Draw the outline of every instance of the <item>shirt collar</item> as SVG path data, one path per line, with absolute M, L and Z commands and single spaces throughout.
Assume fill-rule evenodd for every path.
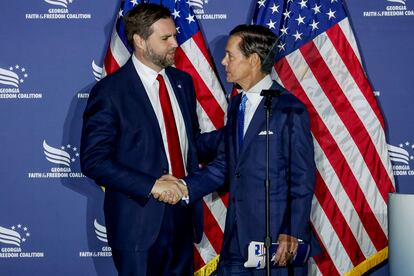
M 245 93 L 249 101 L 254 102 L 255 102 L 261 99 L 263 97 L 261 96 L 260 95 L 261 91 L 265 89 L 269 89 L 272 86 L 273 82 L 269 74 L 262 79 L 247 91 L 243 91 L 243 93 Z
M 144 64 L 133 54 L 132 56 L 132 60 L 135 68 L 141 80 L 146 86 L 151 87 L 155 82 L 158 75 L 159 74 L 163 75 L 164 79 L 165 77 L 165 69 L 163 69 L 159 72 L 157 72 L 151 68 Z

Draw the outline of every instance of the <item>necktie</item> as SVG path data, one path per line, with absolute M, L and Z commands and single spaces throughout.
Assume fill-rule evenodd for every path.
M 243 94 L 242 97 L 239 107 L 238 112 L 238 132 L 239 150 L 239 152 L 243 144 L 244 132 L 244 126 L 245 114 L 247 98 L 246 94 Z
M 159 92 L 160 102 L 164 119 L 165 126 L 168 146 L 168 151 L 173 175 L 178 178 L 183 178 L 185 175 L 183 160 L 181 152 L 180 143 L 176 124 L 169 95 L 162 75 L 159 74 L 157 77 L 159 84 Z

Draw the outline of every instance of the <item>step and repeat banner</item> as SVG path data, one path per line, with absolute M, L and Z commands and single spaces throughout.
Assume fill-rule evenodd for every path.
M 103 191 L 80 172 L 79 152 L 82 115 L 91 88 L 100 78 L 104 56 L 113 25 L 119 13 L 119 2 L 114 0 L 15 0 L 0 2 L 0 176 L 0 275 L 116 275 L 107 241 L 103 210 Z M 387 123 L 389 149 L 399 192 L 414 193 L 414 92 L 414 35 L 414 0 L 345 0 L 360 48 L 362 59 Z M 201 26 L 224 88 L 229 92 L 231 85 L 225 82 L 224 71 L 220 62 L 223 55 L 228 33 L 235 25 L 250 22 L 255 2 L 250 0 L 190 0 Z M 386 273 L 380 270 L 372 273 L 378 275 Z

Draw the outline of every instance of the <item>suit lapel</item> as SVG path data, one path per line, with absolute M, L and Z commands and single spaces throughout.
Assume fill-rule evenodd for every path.
M 138 102 L 142 103 L 142 112 L 148 116 L 149 120 L 145 127 L 151 128 L 153 129 L 152 133 L 156 133 L 154 138 L 158 140 L 160 145 L 164 150 L 164 154 L 165 152 L 163 141 L 157 117 L 153 108 L 150 100 L 143 84 L 133 64 L 132 59 L 130 59 L 125 66 L 127 67 L 129 75 L 129 79 L 131 80 L 131 93 L 132 97 L 138 97 Z M 147 132 L 150 133 L 152 132 Z M 166 154 L 165 157 L 166 159 Z
M 227 122 L 229 130 L 231 130 L 229 132 L 232 137 L 230 138 L 233 146 L 232 148 L 234 155 L 234 160 L 237 160 L 239 155 L 239 149 L 238 128 L 238 122 L 237 124 L 238 116 L 238 110 L 241 100 L 241 93 L 240 93 L 233 98 L 230 107 L 229 114 L 232 114 L 231 118 L 232 119 Z
M 246 132 L 244 138 L 243 142 L 243 146 L 240 152 L 239 158 L 241 159 L 245 153 L 251 142 L 257 137 L 261 130 L 265 127 L 266 121 L 266 115 L 264 107 L 264 98 L 262 98 L 254 114 Z M 272 106 L 271 110 L 272 110 L 271 114 L 275 115 L 275 108 L 278 102 L 278 97 L 274 97 L 272 101 Z M 270 89 L 274 89 L 281 90 L 279 85 L 274 81 Z

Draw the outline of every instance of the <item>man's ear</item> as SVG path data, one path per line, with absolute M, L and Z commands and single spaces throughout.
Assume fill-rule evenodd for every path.
M 133 40 L 135 48 L 138 49 L 144 49 L 145 47 L 145 40 L 141 38 L 138 34 L 134 34 L 133 36 Z
M 254 53 L 249 56 L 249 63 L 251 64 L 252 68 L 261 67 L 261 61 L 259 55 L 256 53 Z

